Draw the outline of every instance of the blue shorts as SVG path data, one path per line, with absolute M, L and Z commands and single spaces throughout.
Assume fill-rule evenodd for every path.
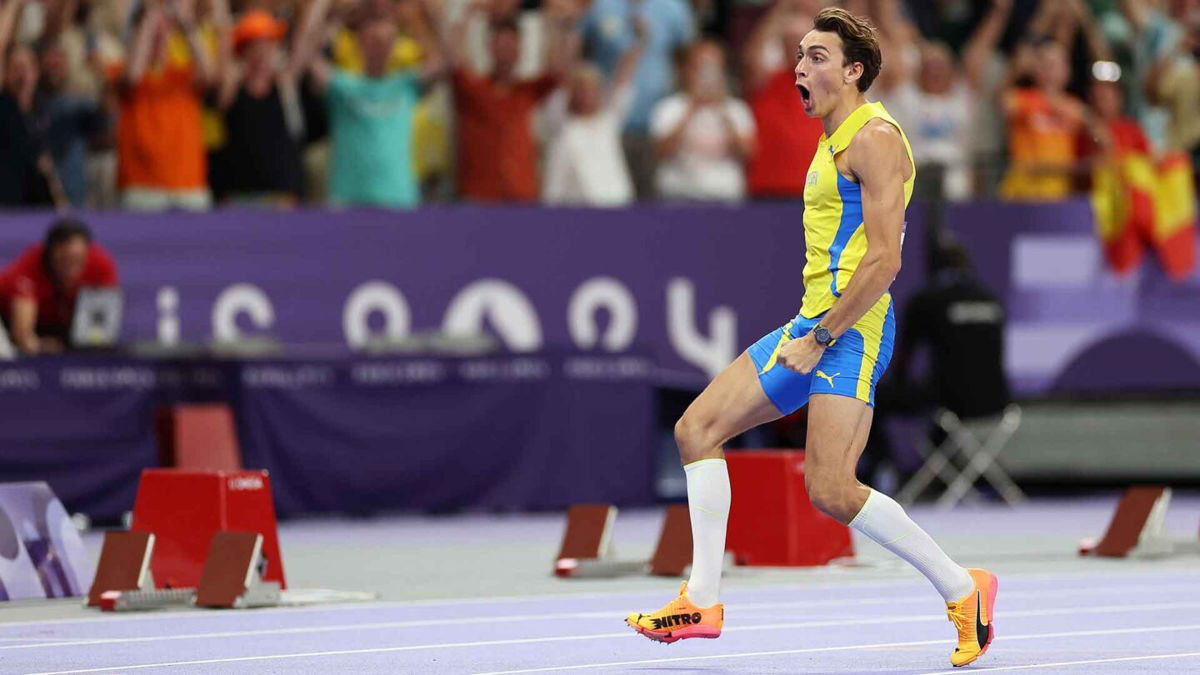
M 853 326 L 826 349 L 816 368 L 806 376 L 783 367 L 777 360 L 780 349 L 790 340 L 802 337 L 818 324 L 824 314 L 811 318 L 798 315 L 782 327 L 764 336 L 749 348 L 748 352 L 757 370 L 760 383 L 765 393 L 783 415 L 787 415 L 804 406 L 812 394 L 835 394 L 860 399 L 873 408 L 876 386 L 891 358 L 895 337 L 895 319 L 890 293 L 886 295 Z

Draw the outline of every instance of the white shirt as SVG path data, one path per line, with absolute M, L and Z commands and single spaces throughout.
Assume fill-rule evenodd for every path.
M 944 187 L 945 195 L 950 200 L 966 199 L 970 194 L 969 153 L 969 131 L 971 127 L 971 90 L 961 81 L 945 95 L 934 95 L 922 92 L 914 82 L 905 82 L 885 97 L 885 106 L 901 125 L 909 139 L 916 164 L 939 164 L 946 168 Z
M 607 99 L 607 105 L 589 117 L 566 113 L 566 91 L 561 89 L 550 107 L 559 107 L 560 119 L 551 132 L 543 174 L 543 200 L 547 203 L 614 207 L 628 205 L 633 199 L 633 187 L 621 145 L 621 132 L 632 103 L 634 91 L 630 84 L 616 89 Z
M 741 100 L 730 97 L 725 99 L 723 107 L 707 106 L 697 111 L 689 121 L 676 154 L 672 158 L 660 160 L 657 172 L 657 183 L 660 196 L 667 199 L 733 201 L 741 200 L 745 192 L 744 168 L 742 161 L 735 153 L 735 140 L 722 117 L 728 116 L 738 134 L 753 135 L 755 128 L 752 114 L 748 106 Z M 669 135 L 685 115 L 691 103 L 688 95 L 680 93 L 664 99 L 657 104 L 652 113 L 651 134 L 656 141 Z

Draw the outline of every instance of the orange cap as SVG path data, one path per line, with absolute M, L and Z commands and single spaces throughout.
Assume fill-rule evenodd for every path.
M 239 48 L 247 42 L 262 39 L 277 41 L 286 35 L 287 27 L 285 22 L 277 20 L 268 12 L 261 10 L 251 10 L 242 15 L 233 30 L 233 44 L 235 49 Z

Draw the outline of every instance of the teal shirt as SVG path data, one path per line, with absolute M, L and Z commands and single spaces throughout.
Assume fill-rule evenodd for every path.
M 419 192 L 412 159 L 412 133 L 414 112 L 419 94 L 419 80 L 414 72 L 403 72 L 380 78 L 373 78 L 335 69 L 326 91 L 332 138 L 332 155 L 329 180 L 329 198 L 333 204 L 393 207 L 415 207 L 419 202 Z

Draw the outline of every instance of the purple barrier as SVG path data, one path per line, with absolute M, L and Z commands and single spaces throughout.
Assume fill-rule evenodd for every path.
M 493 331 L 514 352 L 593 350 L 615 353 L 647 349 L 667 375 L 700 385 L 753 341 L 792 318 L 801 303 L 804 243 L 799 205 L 766 205 L 741 207 L 643 208 L 616 211 L 527 208 L 433 208 L 412 212 L 362 211 L 221 211 L 208 214 L 137 215 L 107 212 L 86 216 L 98 238 L 117 258 L 126 298 L 125 339 L 199 342 L 245 334 L 268 334 L 289 345 L 358 345 L 378 334 L 395 336 L 441 328 L 451 332 Z M 41 236 L 50 219 L 45 215 L 25 214 L 0 218 L 0 259 L 7 259 Z M 924 268 L 921 221 L 915 207 L 910 210 L 906 267 L 894 287 L 898 299 L 920 283 Z
M 91 586 L 93 571 L 79 534 L 60 501 L 44 482 L 0 484 L 0 601 L 23 599 L 73 597 L 83 595 Z
M 1073 394 L 1118 394 L 1200 390 L 1200 272 L 1181 284 L 1169 281 L 1150 256 L 1134 274 L 1119 280 L 1108 271 L 1095 232 L 1090 206 L 1084 201 L 1040 205 L 982 203 L 954 206 L 947 214 L 946 224 L 974 254 L 981 277 L 1004 298 L 1008 309 L 1007 367 L 1016 391 L 1022 395 Z
M 152 423 L 157 403 L 185 400 L 227 400 L 233 407 L 245 467 L 270 470 L 279 514 L 333 511 L 359 513 L 401 509 L 442 511 L 469 508 L 516 510 L 561 508 L 578 501 L 604 501 L 633 506 L 651 504 L 656 412 L 653 362 L 645 356 L 545 353 L 474 358 L 354 357 L 235 362 L 223 361 L 160 362 L 113 358 L 44 358 L 0 367 L 0 382 L 26 382 L 24 389 L 0 389 L 0 406 L 7 420 L 0 428 L 0 474 L 8 479 L 46 480 L 72 510 L 111 520 L 132 507 L 140 469 L 158 464 Z

